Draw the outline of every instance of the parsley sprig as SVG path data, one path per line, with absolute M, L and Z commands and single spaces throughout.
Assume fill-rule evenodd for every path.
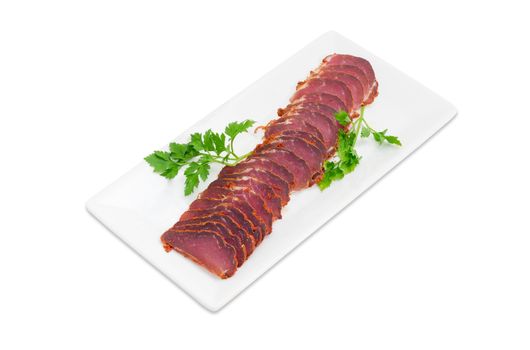
M 378 131 L 372 128 L 367 122 L 364 116 L 364 105 L 360 111 L 360 116 L 353 121 L 346 111 L 340 111 L 334 116 L 340 124 L 347 127 L 347 131 L 341 130 L 339 131 L 337 151 L 336 157 L 332 160 L 327 161 L 324 165 L 324 173 L 322 178 L 318 184 L 319 188 L 323 190 L 330 186 L 332 182 L 340 180 L 347 174 L 353 172 L 360 161 L 362 157 L 358 155 L 355 146 L 359 137 L 366 138 L 371 135 L 376 142 L 380 144 L 387 143 L 401 146 L 401 143 L 397 136 L 387 135 L 388 128 L 382 131 Z
M 223 133 L 218 133 L 214 132 L 210 129 L 203 133 L 195 133 L 191 135 L 189 143 L 170 143 L 168 151 L 156 151 L 143 159 L 153 168 L 153 171 L 168 179 L 173 179 L 184 166 L 185 183 L 184 194 L 189 195 L 197 188 L 201 180 L 206 181 L 210 172 L 210 163 L 217 163 L 230 166 L 235 165 L 247 157 L 250 153 L 239 156 L 234 152 L 234 141 L 239 134 L 246 132 L 256 123 L 252 120 L 246 120 L 242 122 L 233 122 L 227 125 Z

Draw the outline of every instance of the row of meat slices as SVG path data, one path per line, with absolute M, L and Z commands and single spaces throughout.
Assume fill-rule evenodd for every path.
M 317 69 L 311 72 L 306 80 L 299 83 L 289 105 L 277 111 L 279 116 L 266 126 L 264 139 L 247 159 L 235 166 L 223 168 L 218 177 L 198 197 L 182 215 L 176 224 L 162 235 L 161 239 L 166 251 L 174 250 L 191 259 L 221 278 L 227 278 L 233 275 L 271 231 L 273 222 L 281 217 L 281 210 L 288 203 L 290 192 L 310 187 L 321 178 L 324 161 L 335 153 L 340 125 L 335 118 L 337 111 L 345 111 L 355 118 L 361 106 L 371 103 L 377 95 L 378 86 L 372 66 L 363 58 L 347 55 L 333 54 L 325 58 Z

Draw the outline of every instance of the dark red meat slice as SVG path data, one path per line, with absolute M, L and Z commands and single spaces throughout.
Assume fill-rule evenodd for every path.
M 362 70 L 367 78 L 369 87 L 369 93 L 368 97 L 365 97 L 363 105 L 364 103 L 366 105 L 372 102 L 377 95 L 378 84 L 376 79 L 375 74 L 371 65 L 366 59 L 359 57 L 348 55 L 337 54 L 333 54 L 326 57 L 323 61 L 322 70 L 328 66 L 345 65 L 355 66 Z
M 326 57 L 318 68 L 311 72 L 308 78 L 299 84 L 287 107 L 278 110 L 279 117 L 264 127 L 265 135 L 262 144 L 258 145 L 247 159 L 234 166 L 228 166 L 222 169 L 218 177 L 190 206 L 189 210 L 183 213 L 178 223 L 161 237 L 166 250 L 173 249 L 192 259 L 222 278 L 231 277 L 272 229 L 273 221 L 281 217 L 281 208 L 288 203 L 291 191 L 303 189 L 317 182 L 322 172 L 323 164 L 336 148 L 339 131 L 343 128 L 335 117 L 337 112 L 344 111 L 355 118 L 360 107 L 369 103 L 377 96 L 377 83 L 373 70 L 368 61 L 358 57 L 334 54 Z
M 294 183 L 294 176 L 289 172 L 287 168 L 276 162 L 271 159 L 264 158 L 251 156 L 241 163 L 241 165 L 245 164 L 262 170 L 267 171 L 277 176 L 285 181 L 289 185 L 289 189 L 292 190 Z
M 320 70 L 329 72 L 331 71 L 344 73 L 348 74 L 357 78 L 362 85 L 364 93 L 363 102 L 368 99 L 369 96 L 373 87 L 373 81 L 369 81 L 363 70 L 356 66 L 348 65 L 326 65 Z
M 259 195 L 265 204 L 266 209 L 272 216 L 272 220 L 281 219 L 282 199 L 281 197 L 272 186 L 265 181 L 269 178 L 262 174 L 257 174 L 257 176 L 250 176 L 241 173 L 239 174 L 229 174 L 219 175 L 219 179 L 225 180 L 226 182 L 230 184 L 230 189 L 233 190 L 234 186 L 251 189 L 255 193 Z
M 269 185 L 272 189 L 277 197 L 280 198 L 282 205 L 286 205 L 289 200 L 289 184 L 283 179 L 271 172 L 244 162 L 233 166 L 224 168 L 219 175 L 220 178 L 232 178 L 236 176 L 247 176 Z
M 341 110 L 346 112 L 347 108 L 340 98 L 336 96 L 324 93 L 315 93 L 311 94 L 306 94 L 302 95 L 299 99 L 295 100 L 289 105 L 284 109 L 279 108 L 278 113 L 279 117 L 280 116 L 286 113 L 289 109 L 295 105 L 302 103 L 316 103 L 325 105 L 330 107 L 336 112 L 341 111 Z
M 325 67 L 329 65 L 349 65 L 359 67 L 365 74 L 369 82 L 376 82 L 375 74 L 371 65 L 366 59 L 359 57 L 348 55 L 336 54 L 326 56 L 323 61 Z
M 298 118 L 303 120 L 319 130 L 322 135 L 324 140 L 324 144 L 331 153 L 335 148 L 338 136 L 339 125 L 336 120 L 332 121 L 325 115 L 305 110 L 296 110 L 298 111 L 293 111 L 281 117 L 280 119 Z M 265 136 L 267 137 L 269 136 L 266 131 Z
M 281 202 L 279 197 L 275 195 L 272 187 L 250 177 L 240 176 L 230 176 L 232 177 L 219 176 L 214 185 L 225 189 L 234 195 L 238 194 L 242 191 L 245 192 L 245 197 L 247 192 L 249 192 L 258 198 L 254 203 L 259 206 L 255 209 L 258 214 L 260 219 L 266 220 L 267 224 L 273 219 L 281 217 Z M 263 214 L 262 211 L 266 211 Z
M 351 112 L 353 104 L 351 94 L 347 86 L 342 82 L 336 80 L 328 79 L 321 79 L 316 77 L 310 79 L 301 85 L 297 91 L 290 100 L 292 102 L 298 100 L 302 96 L 307 94 L 322 93 L 327 93 L 339 97 L 346 107 L 346 112 Z
M 224 241 L 218 234 L 208 231 L 182 231 L 171 229 L 162 234 L 161 240 L 166 251 L 173 249 L 204 267 L 213 273 L 224 279 L 233 275 L 237 269 L 237 262 L 235 249 Z
M 304 139 L 293 136 L 287 136 L 282 134 L 277 136 L 277 138 L 270 140 L 268 144 L 279 148 L 288 150 L 306 162 L 311 172 L 311 178 L 315 178 L 315 175 L 320 174 L 322 168 L 322 164 L 325 157 L 316 146 L 313 145 Z
M 228 179 L 223 177 L 220 177 L 212 183 L 211 188 L 204 192 L 205 197 L 207 194 L 209 198 L 238 197 L 250 204 L 255 212 L 255 215 L 266 227 L 267 234 L 271 231 L 272 221 L 277 215 L 280 215 L 281 205 L 280 199 L 276 197 L 270 186 L 249 179 L 233 178 Z M 273 208 L 268 207 L 273 205 Z
M 339 72 L 328 71 L 322 70 L 316 77 L 320 78 L 341 81 L 348 87 L 352 100 L 352 109 L 349 111 L 350 113 L 359 109 L 364 99 L 364 90 L 362 85 L 360 81 L 355 77 L 351 75 L 345 73 Z
M 217 205 L 207 209 L 199 210 L 188 210 L 182 214 L 179 221 L 184 221 L 209 217 L 216 214 L 223 215 L 231 219 L 238 227 L 241 231 L 245 233 L 244 241 L 247 253 L 247 257 L 251 254 L 259 243 L 255 237 L 260 235 L 259 234 L 256 229 L 254 229 L 240 210 L 224 204 L 225 205 Z
M 294 185 L 293 189 L 296 190 L 308 187 L 310 184 L 311 176 L 311 172 L 305 161 L 286 149 L 280 149 L 272 145 L 262 144 L 256 148 L 254 155 L 269 158 L 288 169 L 291 174 L 293 174 L 294 180 Z
M 321 114 L 325 116 L 337 126 L 337 128 L 343 128 L 338 122 L 335 116 L 336 113 L 337 112 L 330 107 L 319 103 L 309 102 L 300 103 L 292 106 L 289 112 L 295 112 L 304 111 Z
M 225 228 L 229 235 L 233 236 L 239 243 L 240 248 L 243 252 L 244 260 L 249 256 L 253 249 L 253 241 L 248 237 L 246 232 L 241 228 L 237 224 L 233 219 L 221 212 L 206 216 L 185 220 L 181 220 L 174 225 L 174 227 L 184 226 L 189 225 L 199 225 L 207 222 L 216 224 Z
M 238 239 L 230 234 L 226 227 L 222 225 L 212 221 L 204 221 L 201 223 L 185 223 L 173 226 L 173 228 L 177 230 L 184 231 L 200 231 L 204 230 L 209 231 L 216 232 L 220 234 L 225 242 L 234 248 L 236 253 L 237 265 L 239 267 L 243 264 L 246 259 L 246 254 L 244 248 L 239 239 Z
M 317 147 L 323 158 L 326 157 L 327 151 L 325 146 L 322 140 L 317 137 L 316 138 L 313 134 L 302 131 L 294 130 L 285 130 L 279 134 L 278 135 L 295 137 L 303 139 L 307 142 L 316 147 Z
M 286 131 L 299 131 L 311 134 L 320 139 L 323 144 L 325 142 L 324 138 L 321 132 L 317 128 L 300 118 L 279 118 L 281 119 L 276 119 L 269 124 L 266 129 L 266 138 L 272 138 L 276 135 L 280 134 Z
M 257 246 L 259 244 L 265 235 L 267 230 L 265 223 L 257 215 L 253 208 L 245 199 L 238 196 L 223 197 L 221 198 L 215 193 L 221 191 L 221 189 L 214 189 L 210 187 L 202 193 L 200 197 L 190 204 L 190 211 L 194 211 L 207 210 L 216 206 L 236 208 L 240 210 L 251 229 L 251 230 Z

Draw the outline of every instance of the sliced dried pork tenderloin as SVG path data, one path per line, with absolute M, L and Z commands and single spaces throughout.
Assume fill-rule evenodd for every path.
M 236 253 L 237 265 L 239 267 L 243 264 L 246 259 L 246 251 L 244 246 L 239 238 L 231 233 L 228 228 L 218 221 L 214 220 L 198 220 L 198 222 L 188 222 L 179 224 L 174 226 L 173 228 L 181 232 L 184 231 L 194 231 L 201 230 L 215 232 L 219 233 L 219 234 L 226 243 L 234 248 Z
M 353 113 L 360 108 L 364 98 L 364 90 L 362 85 L 360 81 L 354 76 L 345 73 L 339 72 L 330 71 L 322 70 L 316 77 L 310 79 L 327 79 L 332 80 L 339 81 L 345 84 L 349 91 L 350 95 L 352 99 L 352 108 L 346 112 Z
M 319 151 L 324 158 L 326 155 L 326 148 L 322 140 L 314 135 L 314 134 L 302 131 L 296 130 L 284 130 L 278 135 L 284 136 L 301 138 L 310 144 L 318 148 Z
M 324 162 L 335 153 L 339 130 L 343 128 L 334 117 L 337 112 L 345 111 L 352 117 L 356 117 L 361 106 L 371 103 L 378 93 L 378 84 L 373 70 L 369 62 L 362 58 L 343 54 L 333 54 L 324 58 L 320 66 L 310 73 L 307 79 L 299 83 L 287 106 L 278 110 L 279 117 L 266 124 L 263 142 L 257 146 L 248 158 L 234 166 L 228 166 L 222 169 L 217 179 L 207 187 L 181 216 L 179 221 L 160 237 L 164 247 L 168 251 L 172 249 L 189 258 L 221 278 L 231 277 L 268 234 L 272 233 L 274 220 L 280 219 L 282 207 L 289 202 L 291 192 L 309 187 L 319 180 Z
M 204 267 L 211 272 L 224 279 L 232 276 L 237 270 L 237 262 L 235 249 L 224 241 L 217 233 L 203 230 L 183 231 L 176 229 L 170 229 L 162 235 L 161 240 L 166 251 L 174 250 Z
M 269 124 L 266 130 L 267 139 L 271 139 L 276 135 L 283 133 L 287 131 L 297 131 L 302 132 L 313 135 L 314 137 L 319 139 L 324 145 L 325 141 L 324 137 L 318 128 L 301 118 L 279 118 L 270 123 Z
M 309 79 L 301 84 L 296 92 L 290 100 L 290 102 L 296 101 L 306 94 L 323 93 L 327 93 L 331 95 L 337 96 L 342 101 L 346 108 L 346 111 L 352 111 L 353 102 L 351 94 L 346 84 L 342 82 L 337 80 L 314 77 L 314 78 Z
M 283 179 L 271 172 L 255 166 L 255 164 L 249 164 L 249 162 L 242 162 L 234 166 L 224 168 L 219 175 L 220 178 L 230 179 L 235 177 L 244 176 L 254 179 L 259 182 L 269 185 L 274 193 L 280 200 L 282 206 L 284 206 L 288 203 L 290 198 L 289 191 L 289 183 Z
M 266 228 L 266 233 L 269 233 L 271 229 L 272 221 L 273 220 L 281 217 L 281 200 L 274 193 L 271 187 L 252 178 L 243 176 L 223 176 L 216 179 L 217 185 L 215 188 L 223 189 L 225 197 L 230 197 L 234 195 L 240 195 L 242 199 L 246 197 L 259 220 L 265 224 Z
M 255 237 L 260 237 L 258 232 L 253 228 L 251 224 L 242 212 L 238 208 L 231 206 L 226 203 L 221 203 L 207 209 L 197 210 L 188 210 L 182 214 L 180 221 L 186 221 L 192 219 L 200 219 L 208 217 L 214 214 L 218 214 L 225 215 L 231 218 L 245 234 L 245 235 L 250 242 L 249 245 L 246 245 L 247 257 L 251 255 L 255 248 L 259 243 Z
M 293 175 L 294 181 L 293 190 L 299 190 L 310 186 L 311 176 L 311 171 L 306 161 L 290 151 L 270 144 L 265 143 L 258 146 L 255 150 L 252 156 L 268 158 L 283 166 Z
M 294 179 L 291 173 L 284 167 L 270 160 L 270 159 L 254 157 L 250 157 L 234 166 L 224 167 L 218 176 L 252 171 L 268 174 L 276 178 L 282 183 L 277 186 L 284 188 L 287 197 L 294 185 Z M 287 199 L 285 203 L 288 203 L 288 196 Z
M 228 216 L 224 215 L 221 213 L 217 213 L 209 216 L 201 217 L 177 222 L 172 228 L 199 226 L 206 224 L 214 224 L 218 226 L 220 231 L 230 236 L 224 241 L 234 246 L 238 255 L 242 257 L 242 262 L 244 262 L 250 254 L 252 247 L 252 241 L 248 238 L 246 233 Z M 240 262 L 238 257 L 238 267 Z
M 285 121 L 292 119 L 298 119 L 317 129 L 322 136 L 322 140 L 326 148 L 329 152 L 333 152 L 338 138 L 338 131 L 340 126 L 336 120 L 332 120 L 322 113 L 314 112 L 310 110 L 300 109 L 302 110 L 293 110 L 278 118 L 269 124 L 269 126 L 265 131 L 265 139 L 271 139 L 275 135 L 288 128 L 288 123 L 286 126 Z M 284 125 L 280 127 L 275 125 L 282 123 Z
M 331 108 L 336 112 L 341 111 L 346 111 L 347 108 L 340 98 L 334 95 L 326 93 L 310 93 L 301 95 L 298 99 L 292 101 L 287 107 L 278 109 L 278 115 L 281 116 L 294 106 L 303 103 L 316 103 L 320 104 L 325 105 Z
M 374 100 L 378 93 L 378 83 L 376 79 L 374 70 L 370 63 L 364 58 L 349 55 L 339 54 L 333 54 L 324 58 L 321 65 L 320 69 L 324 69 L 329 66 L 345 66 L 343 65 L 354 66 L 360 68 L 364 73 L 368 81 L 368 91 L 365 92 L 366 95 L 363 102 L 363 105 L 368 105 Z
M 274 146 L 281 149 L 285 149 L 291 152 L 298 157 L 304 160 L 311 172 L 312 176 L 320 170 L 322 162 L 325 157 L 321 153 L 319 149 L 305 140 L 297 137 L 288 136 L 281 134 L 272 139 L 268 141 L 267 145 Z
M 347 74 L 356 78 L 361 84 L 363 88 L 364 95 L 362 101 L 366 101 L 371 92 L 373 85 L 373 81 L 370 81 L 366 75 L 363 70 L 356 66 L 348 65 L 326 65 L 322 67 L 321 71 L 330 72 L 338 72 Z
M 337 128 L 341 128 L 344 127 L 340 125 L 336 119 L 335 116 L 338 111 L 337 111 L 330 107 L 326 105 L 320 103 L 312 102 L 305 102 L 299 103 L 293 105 L 288 111 L 294 113 L 301 111 L 305 111 L 323 115 L 329 119 L 332 123 L 336 125 Z
M 239 174 L 227 174 L 219 175 L 219 179 L 226 181 L 228 190 L 232 191 L 239 188 L 244 189 L 249 189 L 260 197 L 264 204 L 265 209 L 271 216 L 272 220 L 276 220 L 281 218 L 282 200 L 281 196 L 277 193 L 273 187 L 267 183 L 263 181 L 263 178 L 256 177 L 241 173 Z
M 185 220 L 179 221 L 172 228 L 178 228 L 182 226 L 199 226 L 205 223 L 212 223 L 224 227 L 229 235 L 233 237 L 238 243 L 236 251 L 239 249 L 243 252 L 239 253 L 243 256 L 243 261 L 247 259 L 254 249 L 253 241 L 247 234 L 229 215 L 225 215 L 222 211 L 218 213 L 213 213 L 209 215 Z M 232 240 L 230 237 L 227 241 Z
M 245 218 L 251 227 L 254 234 L 254 240 L 259 244 L 265 235 L 268 234 L 271 229 L 272 223 L 272 218 L 265 208 L 265 204 L 263 202 L 257 195 L 253 194 L 247 195 L 244 193 L 231 194 L 229 189 L 217 187 L 219 188 L 209 188 L 206 196 L 195 201 L 190 208 L 192 210 L 204 210 L 214 206 L 224 204 L 222 205 L 232 206 L 235 208 L 241 209 Z M 243 202 L 247 205 L 242 205 Z
M 253 236 L 256 245 L 259 244 L 267 232 L 267 225 L 261 217 L 259 217 L 255 210 L 259 202 L 256 195 L 249 195 L 245 196 L 241 193 L 234 193 L 229 196 L 224 196 L 219 192 L 223 192 L 224 189 L 212 187 L 203 192 L 204 196 L 195 200 L 190 206 L 189 211 L 195 211 L 208 210 L 213 207 L 225 207 L 239 210 L 242 214 L 244 219 L 250 228 L 250 232 Z M 247 202 L 251 200 L 251 205 Z

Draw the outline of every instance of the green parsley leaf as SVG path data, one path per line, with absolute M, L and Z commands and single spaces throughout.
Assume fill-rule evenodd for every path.
M 152 167 L 154 172 L 159 174 L 164 177 L 171 179 L 177 175 L 181 165 L 172 161 L 170 157 L 170 152 L 156 151 L 143 159 Z
M 342 111 L 337 112 L 335 115 L 336 120 L 343 126 L 346 126 L 350 124 L 352 120 L 351 119 L 347 112 L 340 110 Z
M 205 181 L 208 177 L 210 171 L 210 167 L 209 160 L 207 157 L 201 157 L 201 158 L 198 164 L 196 171 L 202 180 Z
M 166 178 L 169 179 L 173 179 L 178 173 L 182 165 L 175 163 L 171 162 L 169 166 L 168 164 L 168 168 L 159 175 L 161 175 Z
M 345 174 L 353 172 L 358 164 L 359 164 L 362 157 L 359 156 L 355 150 L 352 150 L 346 159 L 341 160 L 340 164 L 340 168 Z
M 355 133 L 352 131 L 348 133 L 342 130 L 339 130 L 338 144 L 337 153 L 338 157 L 342 160 L 347 158 L 351 152 L 353 143 L 355 139 Z
M 204 146 L 202 134 L 200 133 L 195 133 L 191 135 L 191 137 L 190 144 L 193 146 L 196 151 L 200 151 L 204 150 Z
M 213 134 L 214 134 L 210 128 L 209 130 L 208 130 L 204 133 L 203 138 L 204 149 L 211 152 L 215 151 L 215 147 L 213 141 Z
M 252 120 L 246 120 L 242 122 L 235 122 L 229 123 L 226 127 L 224 133 L 228 136 L 232 139 L 233 139 L 239 134 L 245 132 L 256 123 Z
M 361 112 L 359 118 L 352 121 L 349 117 L 346 112 L 341 111 L 335 114 L 335 117 L 340 124 L 345 126 L 351 123 L 353 125 L 347 130 L 339 130 L 337 145 L 336 161 L 327 161 L 324 166 L 324 171 L 321 179 L 318 184 L 319 188 L 323 190 L 331 185 L 332 182 L 342 179 L 345 175 L 354 171 L 359 164 L 362 158 L 355 149 L 356 142 L 358 137 L 366 138 L 372 135 L 375 141 L 381 144 L 385 141 L 391 144 L 402 145 L 396 136 L 386 135 L 387 129 L 380 131 L 373 130 L 367 123 L 364 118 L 364 107 L 361 107 Z
M 402 145 L 398 137 L 389 135 L 385 135 L 385 139 L 388 143 L 397 145 L 402 146 Z
M 199 179 L 197 174 L 192 174 L 188 176 L 186 176 L 185 183 L 185 187 L 184 192 L 185 196 L 192 194 L 196 187 L 198 187 Z
M 224 134 L 213 133 L 212 136 L 212 140 L 214 145 L 215 153 L 218 155 L 227 150 L 226 141 L 226 135 Z
M 159 151 L 155 151 L 155 152 L 148 156 L 144 158 L 153 168 L 155 172 L 160 173 L 167 169 L 167 164 L 169 160 L 169 153 L 167 152 Z
M 192 193 L 198 186 L 199 182 L 199 178 L 205 181 L 209 175 L 210 167 L 209 163 L 205 162 L 191 162 L 188 166 L 184 173 L 186 178 L 185 185 L 185 190 L 184 192 L 186 196 Z
M 364 126 L 363 127 L 361 131 L 360 136 L 364 138 L 368 137 L 371 133 L 370 129 Z
M 387 129 L 384 130 L 379 132 L 373 131 L 372 132 L 372 133 L 374 140 L 380 144 L 382 144 L 385 139 L 385 134 L 387 131 Z
M 207 163 L 202 163 L 198 170 L 198 173 L 200 177 L 205 182 L 208 177 L 210 169 L 210 165 Z
M 218 133 L 214 132 L 210 129 L 203 133 L 194 133 L 190 135 L 190 141 L 187 143 L 179 143 L 173 142 L 169 144 L 169 151 L 156 151 L 143 159 L 152 167 L 154 172 L 166 178 L 171 179 L 178 175 L 181 168 L 185 167 L 184 175 L 185 177 L 185 195 L 191 194 L 198 186 L 201 180 L 205 182 L 210 174 L 210 163 L 219 163 L 225 165 L 234 165 L 246 158 L 248 154 L 239 156 L 234 153 L 233 147 L 234 137 L 243 132 L 246 132 L 255 122 L 251 120 L 246 120 L 242 122 L 234 122 L 229 124 L 225 129 L 225 133 Z
M 180 144 L 173 142 L 169 144 L 169 148 L 171 153 L 171 157 L 178 159 L 183 159 L 188 149 L 188 144 Z
M 323 190 L 330 186 L 330 185 L 333 181 L 342 179 L 344 177 L 344 173 L 342 171 L 339 167 L 338 164 L 332 161 L 327 161 L 324 166 L 324 170 L 325 170 L 322 178 L 317 184 L 321 190 Z

